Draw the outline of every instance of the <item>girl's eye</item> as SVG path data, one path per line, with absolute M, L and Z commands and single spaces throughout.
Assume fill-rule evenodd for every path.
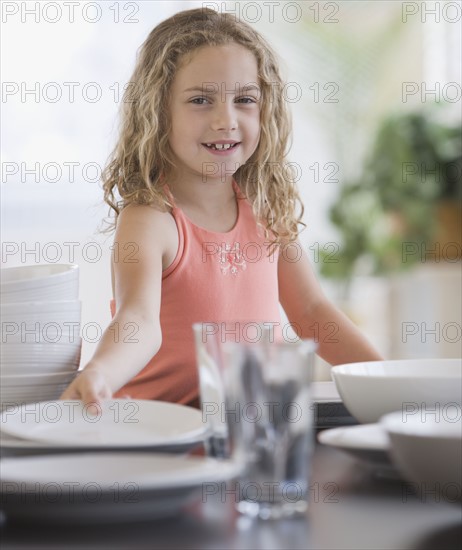
M 244 100 L 243 101 L 247 104 L 255 103 L 258 101 L 252 97 L 243 97 L 238 99 L 238 101 Z
M 202 103 L 195 103 L 198 101 L 207 100 L 207 98 L 203 97 L 197 97 L 199 98 L 195 98 L 191 100 L 191 103 L 193 103 L 197 105 L 203 105 L 204 103 L 200 102 Z
M 246 96 L 247 97 L 242 97 L 237 99 L 238 102 L 243 102 L 241 103 L 248 104 L 257 103 L 257 101 L 255 98 Z M 209 99 L 205 97 L 199 97 L 191 100 L 190 102 L 196 105 L 202 105 L 206 104 L 202 102 L 208 101 L 208 103 Z

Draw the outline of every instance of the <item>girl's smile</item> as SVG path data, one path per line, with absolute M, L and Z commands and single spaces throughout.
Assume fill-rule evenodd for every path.
M 236 151 L 236 149 L 240 146 L 240 142 L 226 141 L 220 141 L 218 142 L 203 144 L 212 154 L 220 156 L 224 156 L 229 155 Z

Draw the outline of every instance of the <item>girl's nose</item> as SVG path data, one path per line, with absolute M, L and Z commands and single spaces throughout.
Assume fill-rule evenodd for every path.
M 237 120 L 236 113 L 233 105 L 230 105 L 225 102 L 218 103 L 213 116 L 211 126 L 213 130 L 220 131 L 225 131 L 237 129 L 238 125 Z

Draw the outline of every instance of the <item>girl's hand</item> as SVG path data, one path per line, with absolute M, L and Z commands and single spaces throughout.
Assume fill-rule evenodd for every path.
M 104 376 L 95 369 L 85 368 L 64 391 L 60 397 L 61 400 L 82 400 L 85 406 L 89 406 L 89 412 L 94 412 L 98 414 L 98 409 L 103 399 L 110 399 L 112 396 L 112 392 Z

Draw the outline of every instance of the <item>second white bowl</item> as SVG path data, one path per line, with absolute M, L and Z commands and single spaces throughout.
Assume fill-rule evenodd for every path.
M 433 409 L 421 409 L 411 414 L 404 415 L 400 411 L 383 416 L 380 423 L 384 428 L 388 435 L 390 443 L 390 453 L 394 462 L 403 474 L 413 484 L 408 488 L 420 493 L 422 498 L 436 502 L 443 500 L 454 503 L 462 501 L 462 411 L 460 407 L 452 406 L 440 411 Z

